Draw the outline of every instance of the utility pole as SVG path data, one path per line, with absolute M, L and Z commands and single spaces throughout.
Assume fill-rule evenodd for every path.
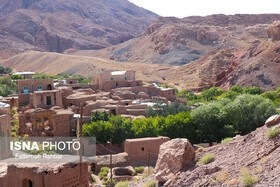
M 83 118 L 83 108 L 85 105 L 85 103 L 83 102 L 81 103 L 80 104 L 80 118 L 79 123 L 80 121 L 79 126 L 79 141 L 81 146 L 79 151 L 80 161 L 80 169 L 79 184 L 80 187 L 84 187 L 82 185 L 82 153 L 83 149 L 82 140 L 82 134 Z
M 148 150 L 148 175 L 150 175 L 150 150 Z
M 111 176 L 110 177 L 112 183 L 112 138 L 110 138 L 110 172 Z

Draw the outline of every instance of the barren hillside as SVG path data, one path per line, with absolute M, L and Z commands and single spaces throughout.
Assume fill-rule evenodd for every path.
M 280 141 L 279 136 L 269 139 L 265 136 L 269 129 L 268 127 L 264 126 L 245 136 L 236 138 L 236 139 L 225 144 L 221 144 L 204 150 L 200 152 L 196 152 L 196 162 L 199 162 L 199 160 L 204 154 L 211 153 L 215 155 L 215 160 L 209 164 L 196 167 L 194 166 L 187 171 L 179 173 L 175 180 L 170 186 L 219 186 L 223 185 L 230 186 L 241 186 L 245 183 L 241 180 L 242 172 L 249 171 L 250 175 L 260 180 L 253 186 L 261 186 L 276 185 L 280 183 L 280 178 L 279 174 L 280 168 L 279 162 L 280 146 Z
M 124 42 L 142 33 L 157 17 L 157 15 L 142 8 L 138 7 L 127 0 L 85 0 L 81 1 L 59 0 L 0 0 L 0 50 L 11 50 L 24 51 L 30 49 L 34 49 L 42 51 L 61 52 L 69 48 L 84 49 L 100 49 Z
M 138 78 L 145 81 L 156 81 L 154 82 L 162 81 L 162 75 L 165 75 L 167 71 L 168 71 L 174 67 L 151 64 L 148 66 L 142 63 L 122 63 L 104 59 L 99 58 L 69 55 L 47 52 L 28 51 L 17 55 L 0 61 L 0 65 L 9 66 L 18 71 L 22 71 L 26 70 L 41 73 L 45 73 L 50 75 L 61 74 L 76 74 L 86 76 L 90 76 L 94 75 L 97 71 L 110 70 L 135 70 Z
M 245 49 L 257 40 L 262 41 L 266 39 L 266 34 L 267 26 L 276 20 L 280 20 L 280 14 L 275 15 L 269 14 L 264 15 L 235 15 L 231 16 L 223 15 L 214 15 L 203 17 L 188 17 L 183 19 L 168 17 L 162 17 L 149 26 L 141 36 L 128 41 L 119 45 L 111 47 L 107 49 L 95 51 L 83 51 L 75 52 L 74 54 L 97 56 L 117 61 L 144 62 L 161 64 L 180 65 L 186 64 L 196 60 L 209 53 L 210 52 L 221 49 L 232 48 Z

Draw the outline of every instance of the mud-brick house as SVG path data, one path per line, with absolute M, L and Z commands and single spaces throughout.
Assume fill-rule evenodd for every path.
M 29 104 L 30 102 L 31 97 L 30 96 L 36 91 L 40 91 L 53 90 L 54 88 L 54 84 L 53 79 L 32 79 L 30 80 L 19 80 L 17 81 L 18 91 L 18 102 L 19 106 L 24 106 Z
M 10 157 L 12 153 L 11 152 L 9 148 L 10 143 L 9 143 L 11 136 L 11 131 L 10 112 L 10 105 L 2 102 L 0 102 L 0 131 L 1 135 L 0 142 L 0 160 L 5 159 Z
M 18 163 L 14 164 L 9 163 L 9 164 L 0 164 L 0 170 L 3 171 L 0 176 L 0 186 L 3 187 L 64 187 L 72 187 L 77 186 L 89 187 L 89 180 L 88 163 L 68 163 L 64 164 L 60 163 Z M 80 185 L 80 165 L 81 167 L 82 174 L 81 176 L 82 180 L 82 185 Z
M 127 71 L 115 71 L 102 73 L 97 75 L 92 78 L 92 83 L 98 86 L 97 87 L 97 88 L 104 91 L 109 91 L 112 89 L 120 87 L 126 87 L 143 86 L 142 81 L 138 80 L 136 80 L 135 75 L 135 71 L 129 70 Z
M 130 162 L 134 163 L 138 161 L 146 161 L 149 155 L 151 159 L 155 160 L 159 157 L 158 156 L 160 145 L 170 140 L 170 138 L 168 137 L 161 137 L 163 136 L 159 137 L 140 138 L 136 139 L 126 139 L 124 143 L 124 153 L 125 151 L 128 155 L 130 160 Z

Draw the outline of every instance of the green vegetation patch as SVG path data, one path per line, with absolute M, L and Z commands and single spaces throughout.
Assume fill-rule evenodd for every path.
M 118 182 L 115 186 L 116 187 L 127 187 L 130 183 L 127 181 L 122 181 Z
M 141 167 L 136 167 L 133 169 L 137 172 L 135 173 L 143 173 L 144 171 L 144 166 L 139 166 Z
M 252 176 L 250 170 L 246 168 L 241 168 L 239 172 L 240 178 L 243 181 L 244 185 L 249 187 L 250 186 L 251 186 L 259 181 L 259 178 L 256 176 Z
M 221 144 L 224 144 L 231 141 L 233 138 L 228 137 L 228 138 L 223 139 L 221 142 Z
M 207 164 L 214 160 L 215 159 L 215 155 L 211 153 L 210 153 L 203 155 L 203 156 L 200 160 L 200 164 L 202 165 Z
M 147 181 L 144 185 L 143 187 L 155 187 L 157 183 L 155 180 L 150 180 L 152 181 Z
M 102 167 L 98 175 L 101 180 L 107 180 L 107 176 L 109 171 L 109 168 L 107 167 Z
M 276 137 L 280 132 L 280 129 L 277 127 L 272 127 L 272 129 L 271 127 L 267 133 L 266 132 L 266 137 L 269 139 Z

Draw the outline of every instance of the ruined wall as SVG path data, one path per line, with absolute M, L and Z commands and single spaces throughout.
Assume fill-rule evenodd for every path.
M 162 96 L 166 98 L 170 101 L 172 101 L 176 100 L 176 90 L 174 89 L 170 89 L 166 90 L 161 90 L 161 92 Z
M 80 164 L 66 164 L 59 166 L 56 164 L 43 166 L 31 164 L 27 165 L 20 164 L 14 165 L 10 164 L 12 165 L 8 165 L 7 172 L 5 176 L 0 178 L 0 186 L 22 187 L 26 182 L 27 184 L 32 183 L 32 187 L 41 187 L 45 186 L 52 187 L 50 186 L 57 187 L 68 187 L 79 186 L 79 178 Z M 83 187 L 89 187 L 89 179 L 88 164 L 84 163 L 82 165 L 82 175 Z
M 34 108 L 42 108 L 47 109 L 52 107 L 53 106 L 58 106 L 62 108 L 64 108 L 64 106 L 62 100 L 61 92 L 57 90 L 53 90 L 49 91 L 35 91 L 32 96 L 32 104 Z M 50 98 L 50 103 L 47 102 L 48 98 Z

